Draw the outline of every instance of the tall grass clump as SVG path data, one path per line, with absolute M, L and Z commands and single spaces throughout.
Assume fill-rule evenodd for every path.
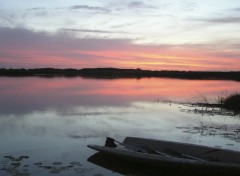
M 222 106 L 226 109 L 233 110 L 239 112 L 240 112 L 240 94 L 238 93 L 234 93 L 236 94 L 232 94 L 228 96 L 222 100 Z

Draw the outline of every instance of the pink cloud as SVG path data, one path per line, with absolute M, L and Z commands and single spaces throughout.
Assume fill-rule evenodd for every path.
M 126 39 L 109 39 L 87 38 L 76 38 L 72 36 L 63 35 L 62 33 L 51 35 L 47 33 L 40 32 L 36 32 L 26 29 L 0 28 L 0 36 L 1 40 L 0 47 L 0 67 L 10 68 L 34 68 L 45 67 L 66 68 L 103 67 L 137 68 L 160 70 L 221 70 L 240 70 L 240 58 L 237 56 L 240 52 L 236 50 L 225 52 L 215 46 L 210 47 L 206 45 L 206 47 L 202 46 L 192 45 L 185 46 L 181 45 L 137 45 Z

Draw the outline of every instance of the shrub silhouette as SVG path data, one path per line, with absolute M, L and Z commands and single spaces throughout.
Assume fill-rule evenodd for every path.
M 238 93 L 230 95 L 223 100 L 223 107 L 227 109 L 237 111 L 239 112 L 240 110 L 240 94 Z

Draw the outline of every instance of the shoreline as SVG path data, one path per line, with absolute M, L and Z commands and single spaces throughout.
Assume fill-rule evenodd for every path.
M 145 78 L 174 78 L 181 79 L 204 80 L 227 80 L 240 81 L 240 71 L 222 71 L 224 72 L 216 71 L 181 71 L 163 70 L 157 71 L 137 69 L 131 69 L 109 68 L 94 68 L 72 69 L 68 68 L 68 69 L 43 68 L 25 69 L 24 68 L 18 69 L 12 69 L 0 68 L 0 76 L 19 77 L 31 76 L 46 77 L 56 77 L 60 76 L 67 77 L 82 77 L 89 78 L 106 79 L 129 78 L 138 78 L 136 79 Z

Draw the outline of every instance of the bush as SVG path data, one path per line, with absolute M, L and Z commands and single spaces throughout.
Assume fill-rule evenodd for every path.
M 240 111 L 240 94 L 238 93 L 230 95 L 223 100 L 223 107 L 227 109 L 236 111 Z

